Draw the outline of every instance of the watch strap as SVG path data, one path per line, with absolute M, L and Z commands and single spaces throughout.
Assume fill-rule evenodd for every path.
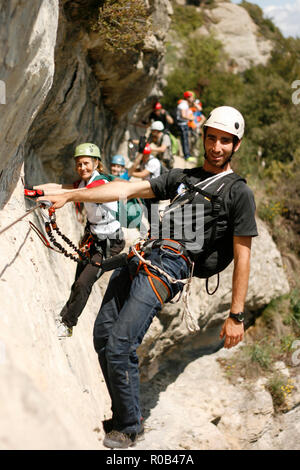
M 244 322 L 244 312 L 240 312 L 235 314 L 231 312 L 230 313 L 229 317 L 232 318 L 241 323 Z

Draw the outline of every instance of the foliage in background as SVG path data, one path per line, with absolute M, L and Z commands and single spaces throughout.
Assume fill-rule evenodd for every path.
M 174 28 L 173 28 L 180 37 L 184 38 L 191 32 L 195 30 L 203 25 L 203 17 L 202 13 L 197 11 L 194 7 L 189 5 L 183 6 L 174 3 L 173 8 L 173 20 L 172 20 Z
M 91 29 L 96 32 L 102 40 L 106 49 L 112 52 L 120 52 L 123 54 L 139 51 L 148 32 L 151 26 L 148 12 L 144 0 L 105 0 L 99 8 L 97 20 L 93 24 Z
M 201 39 L 201 47 L 199 47 L 199 40 L 195 38 L 191 38 L 185 46 L 184 52 L 178 64 L 168 77 L 168 84 L 164 91 L 163 102 L 167 110 L 176 107 L 178 99 L 182 98 L 183 92 L 190 89 L 198 91 L 208 87 L 208 80 L 213 79 L 213 73 L 217 66 L 220 60 L 220 56 L 222 52 L 222 43 L 211 36 Z

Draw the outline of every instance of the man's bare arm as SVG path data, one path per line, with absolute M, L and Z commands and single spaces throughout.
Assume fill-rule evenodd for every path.
M 151 173 L 148 170 L 144 169 L 145 170 L 138 171 L 134 171 L 132 174 L 133 177 L 140 178 L 146 178 L 150 177 Z
M 142 153 L 138 153 L 131 167 L 127 170 L 128 174 L 130 177 L 134 175 L 132 174 L 137 171 L 137 169 L 141 162 L 143 155 Z
M 238 237 L 234 236 L 234 267 L 232 285 L 232 297 L 231 310 L 233 313 L 237 313 L 243 311 L 247 292 L 248 288 L 248 284 L 250 271 L 250 265 L 251 247 L 252 237 Z
M 64 206 L 68 202 L 86 202 L 103 203 L 115 201 L 121 199 L 129 199 L 137 197 L 146 198 L 153 198 L 156 196 L 153 192 L 149 181 L 133 182 L 114 181 L 107 184 L 92 188 L 85 189 L 81 191 L 72 191 L 56 196 L 47 196 L 47 199 L 53 203 L 53 208 L 57 209 Z M 46 199 L 42 197 L 37 200 Z
M 234 245 L 234 269 L 232 283 L 232 293 L 231 312 L 236 313 L 243 312 L 248 286 L 250 267 L 251 246 L 252 238 L 250 237 L 239 237 L 235 236 L 233 241 Z M 238 344 L 244 338 L 244 327 L 243 323 L 238 323 L 233 319 L 228 317 L 225 321 L 221 331 L 220 338 L 226 337 L 225 338 L 224 348 L 230 348 Z

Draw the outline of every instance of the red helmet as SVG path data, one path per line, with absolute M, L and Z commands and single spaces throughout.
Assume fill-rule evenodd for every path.
M 187 91 L 183 93 L 184 98 L 192 97 L 196 96 L 193 94 L 195 93 L 191 91 Z
M 162 107 L 161 103 L 157 102 L 154 106 L 154 110 L 158 110 L 163 108 Z
M 148 155 L 151 154 L 151 150 L 152 150 L 150 145 L 151 144 L 147 143 L 144 148 L 143 153 L 144 155 Z

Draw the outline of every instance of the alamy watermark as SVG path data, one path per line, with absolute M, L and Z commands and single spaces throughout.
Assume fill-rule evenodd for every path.
M 296 89 L 296 91 L 292 93 L 292 100 L 293 104 L 298 105 L 300 102 L 300 80 L 296 80 L 292 83 L 291 88 Z
M 6 104 L 6 85 L 4 81 L 0 80 L 0 104 Z
M 128 210 L 126 207 L 127 200 L 122 198 L 119 208 L 119 219 L 121 226 L 131 229 L 136 228 L 140 229 L 141 237 L 146 237 L 150 227 L 151 232 L 151 238 L 160 239 L 170 239 L 184 242 L 185 248 L 192 253 L 197 253 L 201 251 L 204 243 L 204 204 L 187 204 L 174 209 L 169 206 L 163 211 L 160 210 L 159 204 L 153 203 L 148 205 L 140 203 L 137 213 L 135 205 L 131 205 Z M 103 209 L 100 204 L 96 210 L 96 217 L 103 218 Z M 143 214 L 143 221 L 147 220 L 151 227 L 141 224 L 141 210 Z M 120 234 L 117 232 L 109 237 L 112 238 L 119 238 Z M 130 221 L 128 219 L 129 215 Z

